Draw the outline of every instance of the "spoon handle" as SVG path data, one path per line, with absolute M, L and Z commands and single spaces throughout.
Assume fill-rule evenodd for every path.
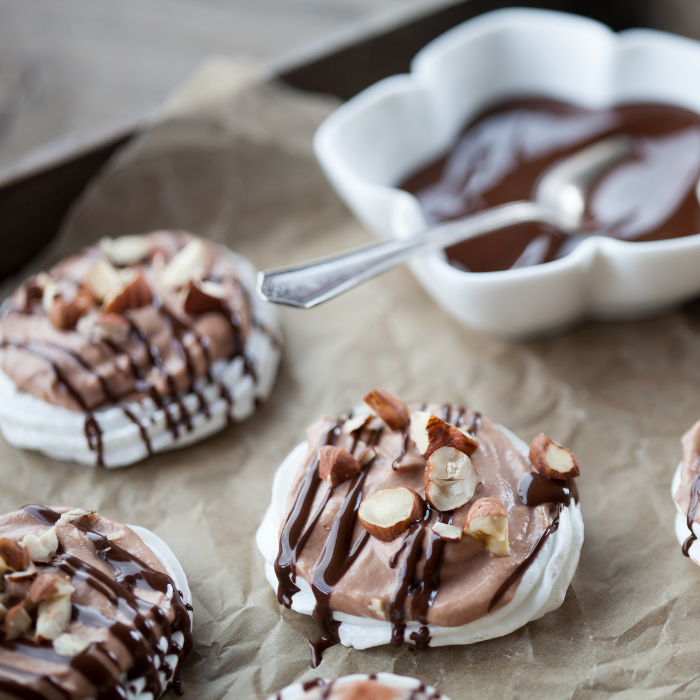
M 258 273 L 258 294 L 267 301 L 302 308 L 310 308 L 342 293 L 419 253 L 444 248 L 453 244 L 510 226 L 522 223 L 535 222 L 546 223 L 561 227 L 563 223 L 557 220 L 554 212 L 534 202 L 522 201 L 494 207 L 438 226 L 404 239 L 394 239 L 371 244 L 291 266 L 264 271 Z

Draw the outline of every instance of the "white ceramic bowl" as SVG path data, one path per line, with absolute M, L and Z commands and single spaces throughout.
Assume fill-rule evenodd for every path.
M 632 101 L 666 102 L 700 112 L 700 43 L 652 30 L 630 30 L 617 34 L 598 22 L 563 13 L 524 9 L 505 9 L 479 16 L 447 32 L 423 49 L 414 59 L 411 73 L 384 79 L 341 106 L 320 127 L 315 138 L 316 155 L 332 184 L 354 213 L 370 229 L 381 237 L 405 237 L 426 227 L 417 199 L 394 185 L 449 148 L 466 123 L 488 105 L 515 95 L 549 96 L 595 109 Z M 654 314 L 700 293 L 700 234 L 683 238 L 640 243 L 593 237 L 583 241 L 571 254 L 559 260 L 527 268 L 485 273 L 464 272 L 450 266 L 443 251 L 417 258 L 410 263 L 411 270 L 431 296 L 459 321 L 494 335 L 516 339 L 558 331 L 586 318 L 625 319 Z

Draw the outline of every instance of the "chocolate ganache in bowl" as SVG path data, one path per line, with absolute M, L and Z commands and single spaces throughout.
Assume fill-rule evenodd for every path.
M 533 97 L 502 102 L 473 119 L 447 154 L 407 178 L 400 187 L 416 195 L 428 224 L 435 224 L 513 201 L 532 199 L 539 179 L 552 165 L 596 141 L 618 134 L 629 134 L 635 138 L 634 154 L 604 174 L 592 187 L 587 198 L 583 231 L 573 239 L 544 224 L 523 224 L 455 245 L 447 250 L 448 259 L 456 268 L 476 272 L 496 271 L 547 262 L 567 254 L 584 236 L 601 235 L 632 241 L 653 241 L 687 236 L 700 232 L 700 207 L 695 191 L 700 170 L 700 114 L 672 105 L 657 103 L 631 103 L 597 111 L 556 100 Z

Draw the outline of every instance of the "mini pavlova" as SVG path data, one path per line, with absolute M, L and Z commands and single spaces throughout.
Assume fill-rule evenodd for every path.
M 256 271 L 247 260 L 220 246 L 180 231 L 160 231 L 149 234 L 105 240 L 26 280 L 3 305 L 0 326 L 2 345 L 0 380 L 0 430 L 10 444 L 83 464 L 116 467 L 131 464 L 153 453 L 190 444 L 251 415 L 272 390 L 280 354 L 280 342 L 273 308 L 258 299 L 254 292 Z
M 266 574 L 282 605 L 315 617 L 322 634 L 312 645 L 314 666 L 325 648 L 337 643 L 362 649 L 389 643 L 399 646 L 405 641 L 420 647 L 467 644 L 505 635 L 561 605 L 576 568 L 583 539 L 583 525 L 575 479 L 580 471 L 572 452 L 541 434 L 528 446 L 506 429 L 475 412 L 454 405 L 407 404 L 387 392 L 375 390 L 365 397 L 366 406 L 336 418 L 323 417 L 307 430 L 307 441 L 296 447 L 279 467 L 274 480 L 272 502 L 257 533 L 257 544 L 266 561 Z
M 192 615 L 191 596 L 183 570 L 171 550 L 157 536 L 145 528 L 127 526 L 86 510 L 32 505 L 0 516 L 0 696 L 39 699 L 91 700 L 155 700 L 171 686 L 179 690 L 178 677 L 182 662 L 192 647 Z

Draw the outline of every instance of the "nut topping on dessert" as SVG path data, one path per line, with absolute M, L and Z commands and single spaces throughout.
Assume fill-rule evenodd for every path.
M 353 433 L 365 426 L 372 417 L 371 413 L 367 411 L 358 415 L 354 415 L 345 421 L 342 428 L 345 433 Z
M 425 504 L 420 495 L 411 489 L 402 487 L 379 490 L 361 502 L 358 512 L 358 518 L 369 534 L 380 540 L 387 542 L 394 540 L 406 531 L 411 523 L 422 519 L 425 511 Z
M 532 440 L 530 447 L 530 460 L 540 474 L 550 478 L 562 480 L 579 476 L 580 472 L 578 462 L 570 450 L 562 446 L 541 433 Z
M 67 633 L 63 633 L 53 640 L 54 651 L 61 656 L 70 657 L 76 656 L 86 649 L 90 645 L 90 641 L 75 634 Z
M 75 590 L 66 577 L 56 577 L 53 593 L 42 598 L 39 604 L 36 622 L 36 641 L 54 640 L 64 632 L 70 623 L 72 610 L 71 595 Z M 31 599 L 31 587 L 30 589 L 30 601 Z
M 64 632 L 71 618 L 71 595 L 75 590 L 65 575 L 52 572 L 40 574 L 29 560 L 35 554 L 37 562 L 46 563 L 54 556 L 58 545 L 55 528 L 51 528 L 39 538 L 31 533 L 25 536 L 24 541 L 29 542 L 29 546 L 6 539 L 0 540 L 0 548 L 4 555 L 2 559 L 5 569 L 0 605 L 6 611 L 4 619 L 6 639 L 12 640 L 24 635 L 35 624 L 35 641 L 53 640 Z M 47 547 L 42 546 L 46 541 L 57 544 L 50 557 L 46 558 Z M 38 552 L 36 547 L 43 547 Z M 21 566 L 24 570 L 14 568 Z
M 364 401 L 375 414 L 392 430 L 400 430 L 404 428 L 409 424 L 410 416 L 407 405 L 400 399 L 394 395 L 386 391 L 380 390 L 374 390 L 365 396 Z
M 473 497 L 477 487 L 482 481 L 476 470 L 472 461 L 465 453 L 453 447 L 440 447 L 429 457 L 425 471 L 425 490 L 426 498 L 432 506 L 441 511 L 451 511 L 464 505 Z
M 67 297 L 54 291 L 48 294 L 46 303 L 48 316 L 51 322 L 57 329 L 66 330 L 74 328 L 80 318 L 87 314 L 94 304 L 94 299 L 91 293 L 83 288 L 79 288 L 71 293 L 67 292 Z
M 363 450 L 358 457 L 358 462 L 363 468 L 375 459 L 377 454 L 374 448 L 368 447 Z
M 109 294 L 104 298 L 102 309 L 105 314 L 114 313 L 119 313 L 131 309 L 136 309 L 149 304 L 153 301 L 153 295 L 148 284 L 140 272 L 137 273 L 131 272 L 131 274 L 122 276 L 122 286 L 111 290 Z
M 196 280 L 191 280 L 188 284 L 184 291 L 183 309 L 186 313 L 195 315 L 211 311 L 222 310 L 226 293 L 226 288 L 221 284 L 215 282 Z
M 21 636 L 30 629 L 32 623 L 32 619 L 26 610 L 23 602 L 21 602 L 7 609 L 4 620 L 5 624 L 5 635 L 7 640 L 13 640 Z
M 423 457 L 428 458 L 438 449 L 442 447 L 452 447 L 470 456 L 476 450 L 478 443 L 474 437 L 449 424 L 440 418 L 425 411 L 416 411 L 411 415 L 410 424 L 410 436 Z
M 58 545 L 58 541 L 55 527 L 52 527 L 40 536 L 30 533 L 25 536 L 22 543 L 26 548 L 32 561 L 39 563 L 45 563 L 51 560 L 57 551 Z
M 112 264 L 119 266 L 124 266 L 133 265 L 143 261 L 148 258 L 152 250 L 151 242 L 145 237 L 138 235 L 127 235 L 116 239 L 104 238 L 100 240 L 99 245 L 101 249 Z
M 103 258 L 99 258 L 90 269 L 87 274 L 85 280 L 85 284 L 94 296 L 97 301 L 101 303 L 116 290 L 120 289 L 124 283 L 124 279 L 120 271 L 111 265 L 108 261 Z
M 178 251 L 159 273 L 159 281 L 165 287 L 176 290 L 183 288 L 189 281 L 203 279 L 206 275 L 212 263 L 212 258 L 210 252 L 201 240 L 195 239 L 185 245 L 182 249 Z
M 471 507 L 467 515 L 465 527 L 465 532 L 473 537 L 484 541 L 488 550 L 498 556 L 508 556 L 510 552 L 508 536 L 508 512 L 502 501 L 496 498 L 485 497 L 477 500 Z
M 92 511 L 88 511 L 80 508 L 73 508 L 62 513 L 56 523 L 57 526 L 59 526 L 79 519 L 85 516 L 94 517 L 96 512 Z M 77 532 L 77 530 L 73 530 L 72 532 Z
M 444 540 L 450 542 L 456 542 L 461 540 L 463 532 L 462 528 L 442 522 L 437 522 L 432 525 L 432 530 Z
M 30 558 L 28 550 L 20 544 L 12 540 L 5 538 L 0 538 L 0 576 L 7 572 L 24 571 L 30 564 Z
M 386 620 L 386 615 L 384 603 L 381 598 L 372 598 L 370 604 L 369 608 L 372 613 L 378 618 L 382 620 Z
M 29 588 L 29 598 L 32 603 L 39 603 L 44 600 L 53 596 L 60 595 L 60 590 L 66 591 L 65 587 L 61 586 L 58 581 L 68 583 L 67 578 L 55 573 L 42 573 L 35 577 Z
M 130 325 L 126 318 L 122 315 L 117 313 L 106 313 L 86 316 L 78 323 L 77 328 L 78 331 L 88 336 L 94 335 L 103 340 L 114 339 L 126 336 L 130 330 Z
M 172 578 L 166 572 L 166 560 L 131 528 L 80 509 L 55 509 L 31 505 L 0 517 L 0 547 L 6 555 L 2 562 L 27 568 L 23 571 L 5 571 L 0 578 L 0 697 L 60 698 L 71 700 L 144 697 L 155 700 L 175 682 L 182 661 L 191 648 L 190 617 L 181 589 L 186 588 L 184 576 Z M 52 557 L 32 563 L 28 561 L 37 542 L 52 542 Z M 16 540 L 24 535 L 23 542 L 34 543 L 26 546 Z
M 335 446 L 327 445 L 319 448 L 319 476 L 333 486 L 338 485 L 355 476 L 361 471 L 361 466 L 354 456 L 346 450 Z

